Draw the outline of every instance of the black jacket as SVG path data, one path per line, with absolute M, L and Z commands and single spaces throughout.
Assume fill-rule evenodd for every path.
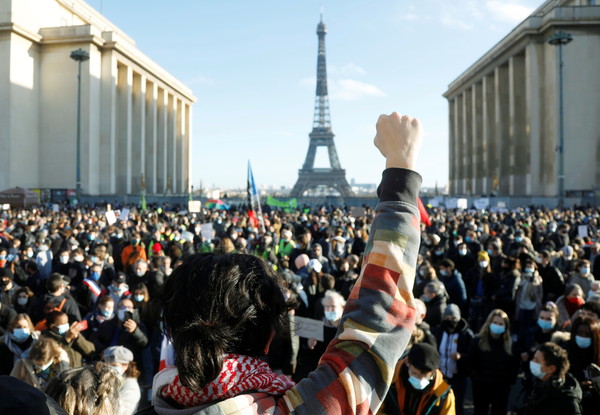
M 564 380 L 553 379 L 544 382 L 536 379 L 532 391 L 527 398 L 527 402 L 518 408 L 516 412 L 520 415 L 581 415 L 581 409 L 582 391 L 578 382 L 571 374 L 567 374 Z
M 426 303 L 427 312 L 424 321 L 427 323 L 433 328 L 437 327 L 441 322 L 443 313 L 447 304 L 445 295 L 438 295 Z
M 8 307 L 7 306 L 0 303 L 0 335 L 4 335 L 5 332 L 10 322 L 17 314 L 12 308 Z
M 469 373 L 473 383 L 502 384 L 512 384 L 516 379 L 519 368 L 519 357 L 514 347 L 512 349 L 510 354 L 506 352 L 501 338 L 495 339 L 489 336 L 490 350 L 488 351 L 482 350 L 480 343 L 481 338 L 478 334 L 472 341 L 469 348 L 468 361 Z

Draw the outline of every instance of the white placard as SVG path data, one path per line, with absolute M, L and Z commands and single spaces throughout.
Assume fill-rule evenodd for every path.
M 428 203 L 433 208 L 438 208 L 440 205 L 440 198 L 438 197 L 433 197 L 435 198 L 430 199 Z
M 456 198 L 447 198 L 445 204 L 447 209 L 455 209 L 458 207 Z
M 468 202 L 466 198 L 461 198 L 457 199 L 457 208 L 460 209 L 467 209 L 468 203 Z
M 52 210 L 54 213 L 58 213 L 59 211 L 59 205 L 57 204 L 53 204 L 52 206 Z
M 506 207 L 506 202 L 502 201 L 498 201 L 497 203 L 497 207 L 500 208 L 505 209 Z
M 107 223 L 111 226 L 118 221 L 117 220 L 114 210 L 107 210 L 105 214 L 107 221 Z
M 479 198 L 481 199 L 477 199 L 474 201 L 474 205 L 477 210 L 483 210 L 488 209 L 490 203 L 489 198 Z
M 318 341 L 323 341 L 324 335 L 323 322 L 320 320 L 316 320 L 302 317 L 294 316 L 295 325 L 294 330 L 298 336 L 306 338 L 312 338 Z
M 352 217 L 357 218 L 365 216 L 366 212 L 366 209 L 363 207 L 352 207 L 350 213 Z
M 584 238 L 589 236 L 588 233 L 588 225 L 579 225 L 578 228 L 578 235 L 580 238 Z
M 202 208 L 201 201 L 191 200 L 192 201 L 188 201 L 188 211 L 191 213 L 200 213 Z
M 10 204 L 3 204 L 2 207 L 3 210 L 10 210 Z
M 206 241 L 211 240 L 214 238 L 214 232 L 212 223 L 204 223 L 206 224 L 201 224 L 201 234 L 202 236 Z
M 181 234 L 181 239 L 186 241 L 193 242 L 194 236 L 194 234 L 188 231 L 183 231 Z
M 130 210 L 126 208 L 123 208 L 121 211 L 118 219 L 122 221 L 127 221 L 129 216 Z

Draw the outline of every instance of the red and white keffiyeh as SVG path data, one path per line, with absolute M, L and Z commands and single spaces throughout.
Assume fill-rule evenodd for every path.
M 267 363 L 257 358 L 242 355 L 226 354 L 222 370 L 218 377 L 199 392 L 195 392 L 182 385 L 178 375 L 162 389 L 161 394 L 163 398 L 169 398 L 186 407 L 191 407 L 215 401 L 234 397 L 250 391 L 267 393 L 273 395 L 282 395 L 296 384 L 288 377 L 284 375 L 278 375 L 272 371 Z

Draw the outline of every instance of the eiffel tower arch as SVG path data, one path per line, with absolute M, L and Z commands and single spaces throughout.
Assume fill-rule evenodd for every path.
M 317 33 L 319 41 L 316 94 L 312 132 L 309 135 L 310 141 L 308 151 L 303 165 L 299 172 L 298 178 L 291 192 L 290 197 L 300 197 L 308 190 L 321 186 L 326 186 L 337 191 L 343 197 L 350 197 L 354 195 L 352 190 L 346 179 L 345 170 L 341 166 L 335 146 L 331 124 L 328 93 L 327 80 L 325 46 L 325 36 L 327 31 L 321 15 L 321 20 L 317 27 Z M 316 152 L 318 147 L 326 147 L 328 152 L 330 167 L 326 168 L 314 168 Z

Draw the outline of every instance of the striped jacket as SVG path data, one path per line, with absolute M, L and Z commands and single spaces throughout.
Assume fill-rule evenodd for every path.
M 316 370 L 283 395 L 273 396 L 263 393 L 251 393 L 194 408 L 176 409 L 160 398 L 160 390 L 176 375 L 176 369 L 163 371 L 156 375 L 153 388 L 153 409 L 139 411 L 138 414 L 183 415 L 305 414 L 309 415 L 324 414 L 376 414 L 391 384 L 395 368 L 411 336 L 415 319 L 414 301 L 412 292 L 419 241 L 420 219 L 417 202 L 421 177 L 413 171 L 398 168 L 385 170 L 377 193 L 380 199 L 365 253 L 363 268 L 347 303 L 336 337 L 329 345 Z

